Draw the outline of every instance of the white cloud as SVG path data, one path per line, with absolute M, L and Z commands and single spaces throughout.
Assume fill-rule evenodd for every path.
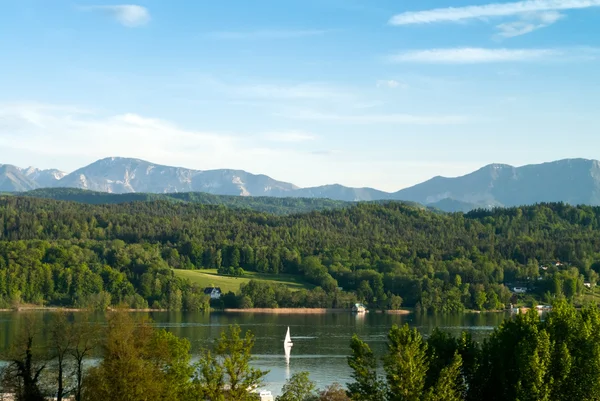
M 491 63 L 506 62 L 535 61 L 564 54 L 562 51 L 554 49 L 509 49 L 501 48 L 497 49 L 475 48 L 447 48 L 445 49 L 434 49 L 411 51 L 404 52 L 391 56 L 391 61 L 401 63 L 433 63 L 456 64 Z
M 103 12 L 109 15 L 121 24 L 127 27 L 136 27 L 144 25 L 151 21 L 151 17 L 147 8 L 137 5 L 110 5 L 106 6 L 98 5 L 94 6 L 82 7 L 82 9 L 90 11 L 98 11 Z
M 207 36 L 215 39 L 232 40 L 245 40 L 278 39 L 290 39 L 323 35 L 329 32 L 328 30 L 258 30 L 254 31 L 221 31 L 208 33 Z
M 407 86 L 406 85 L 396 80 L 390 79 L 392 80 L 378 80 L 376 84 L 376 86 L 381 88 L 381 87 L 393 89 L 400 88 L 404 88 Z
M 32 104 L 0 105 L 0 148 L 25 152 L 35 156 L 31 162 L 40 157 L 94 160 L 108 156 L 123 155 L 145 159 L 157 162 L 177 164 L 181 161 L 204 160 L 208 166 L 216 167 L 220 163 L 219 158 L 229 157 L 236 152 L 238 144 L 237 138 L 216 133 L 210 133 L 185 130 L 167 122 L 130 113 L 108 116 L 80 112 L 76 109 L 46 105 Z
M 293 112 L 281 114 L 281 116 L 292 119 L 312 121 L 325 121 L 350 124 L 388 124 L 411 125 L 439 125 L 460 124 L 468 122 L 468 118 L 464 116 L 443 115 L 439 116 L 435 115 L 419 115 L 395 113 L 391 114 L 379 114 L 349 115 L 330 113 L 324 113 L 316 111 L 306 110 L 298 110 Z
M 277 142 L 299 143 L 302 142 L 313 141 L 317 139 L 314 135 L 299 131 L 290 131 L 288 132 L 278 132 L 268 133 L 264 135 L 264 138 L 270 141 Z
M 510 3 L 496 3 L 478 6 L 455 7 L 441 8 L 423 11 L 409 12 L 398 14 L 392 17 L 389 22 L 393 25 L 401 25 L 418 24 L 442 22 L 453 22 L 471 19 L 482 19 L 492 17 L 503 17 L 535 12 L 556 11 L 574 9 L 581 9 L 600 6 L 600 0 L 530 0 Z
M 522 15 L 520 20 L 511 22 L 503 23 L 496 26 L 499 31 L 497 36 L 507 38 L 523 35 L 539 29 L 547 27 L 555 23 L 564 17 L 564 15 L 556 11 L 548 11 L 546 12 L 535 13 Z

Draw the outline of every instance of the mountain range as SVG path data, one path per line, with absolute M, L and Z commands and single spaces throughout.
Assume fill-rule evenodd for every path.
M 10 165 L 0 165 L 0 192 L 23 192 L 41 188 L 74 188 L 118 194 L 131 193 L 166 193 L 201 192 L 218 195 L 320 198 L 345 201 L 399 200 L 414 202 L 448 211 L 465 211 L 482 207 L 498 207 L 560 201 L 575 204 L 600 205 L 600 162 L 596 160 L 580 159 L 567 159 L 547 163 L 518 167 L 502 164 L 491 164 L 464 176 L 451 178 L 438 176 L 415 186 L 391 193 L 369 188 L 351 188 L 336 184 L 309 188 L 300 188 L 290 183 L 275 180 L 265 175 L 256 175 L 240 170 L 221 169 L 204 171 L 160 165 L 137 159 L 112 157 L 103 159 L 68 174 L 55 169 L 41 170 L 34 168 L 21 168 Z

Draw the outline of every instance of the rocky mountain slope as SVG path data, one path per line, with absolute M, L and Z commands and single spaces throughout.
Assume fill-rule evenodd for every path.
M 573 204 L 600 205 L 600 161 L 585 159 L 568 159 L 548 163 L 518 167 L 500 164 L 492 164 L 464 176 L 452 178 L 436 177 L 423 183 L 393 193 L 389 193 L 370 188 L 351 188 L 336 184 L 310 188 L 300 188 L 290 183 L 278 181 L 264 175 L 256 175 L 240 170 L 221 169 L 204 171 L 160 165 L 137 159 L 123 158 L 105 158 L 68 174 L 55 170 L 22 169 L 11 165 L 0 165 L 0 192 L 19 192 L 42 188 L 65 187 L 120 194 L 133 193 L 167 193 L 200 192 L 218 195 L 321 198 L 345 201 L 399 200 L 415 202 L 448 211 L 466 211 L 479 207 L 512 206 L 544 202 L 562 201 Z
M 239 170 L 215 170 L 203 171 L 159 165 L 138 159 L 118 158 L 106 158 L 82 168 L 64 177 L 58 184 L 62 187 L 68 187 L 113 193 L 132 193 L 136 192 L 155 193 L 198 192 L 225 195 L 254 196 L 282 196 L 286 193 L 298 189 L 292 184 L 280 182 L 263 175 L 255 175 Z
M 600 162 L 595 160 L 577 159 L 566 159 L 558 161 L 520 167 L 498 164 L 491 164 L 465 176 L 453 178 L 437 177 L 412 187 L 397 192 L 393 195 L 394 199 L 408 200 L 430 205 L 441 201 L 450 199 L 480 207 L 514 206 L 544 202 L 554 202 L 559 201 L 576 204 L 600 205 Z
M 41 170 L 31 167 L 25 169 L 12 165 L 4 164 L 6 165 L 0 165 L 0 191 L 11 192 L 21 192 L 43 187 L 51 187 L 55 186 L 57 182 L 65 176 L 65 173 L 58 170 Z

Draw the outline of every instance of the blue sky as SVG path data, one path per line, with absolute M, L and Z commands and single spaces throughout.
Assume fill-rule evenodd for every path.
M 528 164 L 573 157 L 600 158 L 599 112 L 600 103 L 600 0 L 543 0 L 512 2 L 413 0 L 229 0 L 215 1 L 151 0 L 128 4 L 99 1 L 2 0 L 0 15 L 0 163 L 62 169 L 68 172 L 106 156 L 123 156 L 197 169 L 234 168 L 265 174 L 303 186 L 338 183 L 394 191 L 438 175 L 459 176 L 489 163 Z

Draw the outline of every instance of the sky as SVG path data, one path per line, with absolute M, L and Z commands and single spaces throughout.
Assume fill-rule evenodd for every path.
M 203 170 L 222 168 L 241 169 L 305 187 L 337 183 L 345 185 L 395 191 L 437 176 L 460 176 L 491 163 L 522 165 L 576 157 L 600 159 L 600 0 L 537 0 L 493 3 L 477 0 L 147 0 L 129 4 L 91 0 L 0 0 L 0 163 L 71 171 L 102 158 L 115 156 L 139 158 L 157 163 Z

